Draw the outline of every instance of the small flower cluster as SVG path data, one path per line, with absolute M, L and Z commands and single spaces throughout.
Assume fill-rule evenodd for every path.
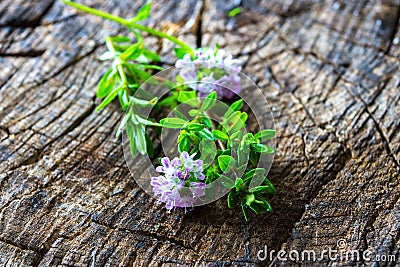
M 194 51 L 194 58 L 193 60 L 190 54 L 185 54 L 183 58 L 178 60 L 175 65 L 176 68 L 180 69 L 179 74 L 187 85 L 194 90 L 199 92 L 199 97 L 204 97 L 214 91 L 221 97 L 231 98 L 242 90 L 241 81 L 239 74 L 242 68 L 239 59 L 232 59 L 232 55 L 227 55 L 223 49 L 201 48 Z
M 209 188 L 206 184 L 202 182 L 205 178 L 205 176 L 202 172 L 202 168 L 203 164 L 202 160 L 193 160 L 195 154 L 190 155 L 185 151 L 181 153 L 181 158 L 176 157 L 171 160 L 167 157 L 162 158 L 161 161 L 162 166 L 157 166 L 156 171 L 164 174 L 157 177 L 152 177 L 150 184 L 152 185 L 155 196 L 158 196 L 160 201 L 166 203 L 166 207 L 169 211 L 174 207 L 180 207 L 184 208 L 193 206 L 197 199 L 205 195 L 205 189 Z M 189 194 L 184 194 L 184 188 L 189 188 Z

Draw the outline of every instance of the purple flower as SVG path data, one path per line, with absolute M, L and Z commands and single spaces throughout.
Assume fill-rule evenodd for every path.
M 164 174 L 157 177 L 152 177 L 150 183 L 153 189 L 154 195 L 158 197 L 160 201 L 165 203 L 168 210 L 170 210 L 175 207 L 180 207 L 184 208 L 193 206 L 197 199 L 205 195 L 205 189 L 209 188 L 206 184 L 200 181 L 204 180 L 205 176 L 202 172 L 203 163 L 202 160 L 194 160 L 195 154 L 190 155 L 186 152 L 181 152 L 181 158 L 176 157 L 171 160 L 167 157 L 162 158 L 161 161 L 162 166 L 157 166 L 156 171 Z
M 152 185 L 154 194 L 157 196 L 159 195 L 160 197 L 160 201 L 165 202 L 168 200 L 174 199 L 179 195 L 179 191 L 183 186 L 183 182 L 178 180 L 179 179 L 172 180 L 174 179 L 169 179 L 163 176 L 159 176 L 157 177 L 152 177 L 151 180 L 150 184 Z
M 184 164 L 185 169 L 191 172 L 196 172 L 194 173 L 201 172 L 202 170 L 203 160 L 193 160 L 196 154 L 191 155 L 191 156 L 185 151 L 184 150 L 181 154 L 182 159 Z
M 157 172 L 161 172 L 165 174 L 165 177 L 170 178 L 174 177 L 175 169 L 175 168 L 171 162 L 168 157 L 165 157 L 161 159 L 161 162 L 162 166 L 158 166 L 156 169 Z
M 193 205 L 197 200 L 195 197 L 189 196 L 180 196 L 173 204 L 173 206 L 178 207 L 184 208 L 188 207 L 192 207 Z
M 210 188 L 205 183 L 201 182 L 192 182 L 190 185 L 190 191 L 192 192 L 193 196 L 193 198 L 196 198 L 201 197 L 205 195 L 205 189 Z
M 241 89 L 240 77 L 239 74 L 242 68 L 239 59 L 233 59 L 231 55 L 227 55 L 225 51 L 221 49 L 216 50 L 209 48 L 200 48 L 195 51 L 193 60 L 189 54 L 185 54 L 183 58 L 178 60 L 175 65 L 176 68 L 180 69 L 179 75 L 183 78 L 185 83 L 194 90 L 198 91 L 200 97 L 204 97 L 215 90 L 219 97 L 233 98 L 234 94 L 240 93 Z

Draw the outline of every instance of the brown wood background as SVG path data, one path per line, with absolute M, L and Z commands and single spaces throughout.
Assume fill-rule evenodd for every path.
M 44 0 L 38 1 L 2 0 L 0 7 L 0 266 L 266 266 L 272 262 L 258 262 L 256 253 L 266 245 L 271 249 L 321 250 L 329 246 L 335 249 L 337 240 L 346 239 L 347 249 L 372 250 L 374 255 L 396 254 L 397 262 L 334 262 L 327 260 L 315 263 L 272 261 L 273 265 L 337 266 L 346 265 L 396 266 L 400 264 L 400 187 L 399 183 L 400 131 L 400 62 L 399 1 L 318 1 L 302 0 L 266 1 L 242 0 L 242 14 L 231 20 L 225 14 L 235 5 L 216 1 L 155 1 L 149 24 L 182 38 L 193 45 L 212 45 L 217 42 L 245 62 L 244 70 L 263 90 L 274 112 L 277 131 L 277 153 L 269 176 L 279 192 L 271 198 L 275 213 L 254 217 L 246 224 L 239 209 L 228 210 L 224 199 L 185 214 L 181 211 L 168 213 L 136 185 L 125 164 L 120 142 L 113 137 L 122 113 L 116 103 L 98 113 L 93 111 L 99 100 L 95 98 L 96 84 L 108 65 L 96 59 L 105 49 L 103 42 L 105 36 L 125 32 L 119 25 L 66 8 L 58 1 Z M 132 16 L 141 4 L 133 1 L 85 1 L 86 4 L 126 17 Z M 163 61 L 169 65 L 173 59 L 170 44 L 149 36 L 147 44 L 163 54 Z

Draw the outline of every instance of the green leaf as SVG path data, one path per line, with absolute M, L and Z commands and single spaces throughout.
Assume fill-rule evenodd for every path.
M 106 51 L 106 52 L 99 56 L 99 60 L 103 61 L 112 59 L 116 57 L 118 55 L 115 53 L 110 51 Z
M 210 128 L 211 128 L 213 127 L 211 119 L 205 116 L 201 118 L 203 119 L 202 120 L 205 125 Z
M 271 129 L 268 129 L 260 131 L 254 135 L 254 138 L 264 141 L 270 140 L 271 139 L 275 136 L 276 132 L 276 131 Z
M 154 147 L 152 142 L 149 136 L 147 135 L 149 134 L 145 134 L 146 142 L 146 149 L 147 153 L 150 158 L 154 157 Z
M 160 66 L 156 65 L 140 64 L 137 66 L 147 69 L 153 69 L 160 70 L 164 70 L 164 68 Z
M 179 108 L 175 108 L 174 107 L 173 112 L 177 117 L 186 121 L 188 121 L 188 119 L 182 112 L 177 109 Z
M 250 145 L 251 144 L 260 143 L 258 139 L 255 139 L 252 133 L 248 133 L 247 135 L 247 139 Z
M 130 149 L 132 156 L 135 157 L 136 153 L 135 136 L 133 124 L 130 122 L 129 121 L 126 125 L 126 129 L 127 135 L 129 139 Z
M 144 82 L 145 81 L 149 80 L 152 76 L 151 74 L 143 70 L 139 67 L 141 65 L 129 64 L 129 68 L 131 72 L 134 72 L 137 77 Z
M 189 123 L 185 128 L 185 129 L 193 131 L 199 131 L 204 129 L 204 125 L 199 123 Z
M 219 149 L 218 148 L 217 153 L 218 157 L 220 155 L 231 155 L 231 149 L 230 148 L 223 150 Z
M 246 221 L 248 221 L 248 217 L 247 208 L 245 204 L 246 203 L 242 201 L 241 205 L 243 214 Z
M 263 205 L 260 205 L 260 204 L 256 202 L 253 202 L 249 205 L 248 205 L 251 210 L 256 214 L 258 214 L 263 211 L 264 211 L 264 209 Z
M 243 101 L 244 100 L 240 99 L 238 100 L 233 103 L 232 104 L 230 107 L 232 110 L 237 111 L 241 110 L 241 109 L 243 106 Z
M 128 88 L 131 89 L 135 89 L 139 88 L 139 84 L 140 85 L 137 81 L 132 79 L 132 78 L 128 76 L 127 78 L 128 80 Z
M 185 56 L 184 55 L 189 53 L 190 52 L 186 50 L 186 49 L 178 47 L 175 47 L 174 50 L 175 53 L 177 58 L 180 59 L 181 59 Z
M 234 167 L 235 161 L 236 160 L 232 157 L 228 155 L 222 155 L 218 157 L 218 162 L 219 166 L 223 173 L 224 172 L 226 171 L 226 170 L 231 168 Z
M 187 151 L 188 152 L 191 142 L 190 144 L 190 139 L 188 137 L 184 136 L 180 141 L 178 145 L 179 152 Z
M 223 117 L 226 118 L 227 118 L 232 115 L 235 111 L 239 111 L 242 107 L 243 105 L 243 101 L 244 100 L 240 99 L 236 101 L 235 101 L 228 109 L 225 113 Z
M 214 161 L 216 153 L 216 147 L 214 141 L 213 141 L 206 139 L 201 139 L 199 146 L 199 149 L 201 153 L 200 159 L 203 160 L 203 169 L 204 169 L 211 165 Z
M 140 53 L 138 51 L 141 45 L 140 43 L 135 43 L 128 47 L 120 56 L 120 57 L 122 60 L 133 59 L 140 55 Z
M 165 118 L 161 120 L 160 121 L 160 122 L 164 127 L 169 128 L 179 128 L 184 127 L 182 126 L 186 124 L 186 121 L 182 119 L 178 118 Z
M 239 197 L 239 193 L 235 190 L 231 190 L 228 195 L 227 199 L 228 205 L 228 207 L 231 208 L 235 207 L 238 203 Z
M 204 128 L 204 129 L 198 132 L 198 135 L 203 138 L 205 138 L 209 140 L 214 140 L 214 137 L 211 131 L 210 131 L 206 128 Z
M 272 212 L 272 208 L 268 201 L 262 198 L 256 198 L 249 206 L 249 208 L 257 214 L 261 212 L 263 212 L 267 211 L 268 212 Z
M 130 22 L 134 22 L 146 20 L 149 17 L 151 8 L 151 1 L 148 1 L 147 3 L 140 8 L 136 16 L 130 20 Z
M 127 96 L 126 90 L 119 90 L 118 92 L 118 96 L 120 104 L 123 110 L 126 110 L 130 104 L 130 100 L 128 94 Z
M 258 163 L 260 158 L 260 154 L 251 149 L 250 151 L 250 155 L 249 160 L 250 158 L 250 162 L 253 166 L 257 166 Z
M 121 121 L 121 122 L 117 130 L 116 134 L 116 138 L 118 138 L 122 132 L 122 130 L 125 126 L 128 120 L 129 120 L 131 116 L 131 112 L 128 112 L 123 118 Z
M 213 130 L 212 133 L 215 138 L 220 140 L 225 141 L 229 140 L 229 136 L 223 132 L 218 130 Z
M 274 186 L 271 181 L 268 180 L 270 179 L 265 178 L 263 184 L 264 185 L 269 187 L 273 189 L 270 189 L 274 191 L 272 192 L 273 194 L 276 190 Z
M 138 115 L 134 115 L 136 120 L 141 123 L 148 126 L 159 126 L 159 127 L 163 126 L 162 124 L 155 122 L 149 120 L 142 117 Z
M 157 103 L 158 99 L 157 97 L 152 98 L 151 100 L 147 100 L 141 99 L 131 96 L 130 99 L 133 104 L 142 107 L 147 107 L 155 105 Z
M 273 211 L 272 207 L 268 201 L 264 200 L 263 201 L 264 205 L 266 209 L 264 209 L 268 212 L 272 212 Z
M 129 37 L 121 35 L 117 36 L 113 36 L 109 37 L 113 42 L 122 43 L 130 42 L 132 40 Z
M 237 149 L 237 153 L 238 169 L 243 170 L 242 168 L 246 168 L 247 165 L 249 160 L 249 146 L 247 138 L 243 138 L 240 143 Z
M 238 191 L 244 187 L 244 182 L 241 178 L 237 178 L 235 182 L 235 187 L 237 191 Z
M 120 87 L 116 87 L 118 88 L 113 89 L 113 91 L 107 95 L 107 96 L 100 104 L 100 105 L 94 110 L 99 111 L 109 104 L 117 95 L 119 90 L 122 88 Z
M 160 61 L 160 58 L 158 54 L 157 53 L 147 49 L 142 49 L 142 54 L 150 61 L 156 62 Z
M 178 95 L 178 96 L 177 100 L 182 103 L 184 103 L 193 107 L 197 107 L 199 104 L 199 100 L 195 91 L 180 91 Z
M 255 176 L 263 176 L 265 172 L 265 169 L 263 168 L 257 168 L 250 170 L 245 173 L 242 177 L 243 181 L 246 182 L 251 179 Z
M 146 145 L 147 147 L 146 140 L 146 136 L 145 138 L 146 133 L 145 130 L 145 126 L 139 124 L 134 126 L 135 142 L 136 147 L 139 153 L 143 155 L 145 155 L 147 151 L 146 150 Z
M 194 109 L 193 109 L 189 111 L 188 114 L 193 117 L 199 116 L 203 114 L 201 111 Z
M 266 186 L 268 185 L 264 186 L 260 186 L 254 187 L 249 190 L 250 193 L 262 193 L 273 194 L 275 192 L 275 188 L 270 186 Z
M 172 109 L 176 109 L 175 108 L 177 104 L 176 97 L 174 96 L 169 96 L 167 97 L 161 101 L 159 103 L 160 106 L 168 106 Z
M 201 141 L 202 139 L 196 135 L 192 133 L 187 133 L 187 135 L 191 141 L 191 143 L 197 146 Z
M 97 88 L 96 96 L 99 98 L 103 98 L 107 96 L 112 90 L 115 84 L 117 76 L 116 74 L 117 74 L 116 70 L 114 68 L 110 68 L 102 77 L 98 85 L 98 90 Z
M 248 114 L 245 112 L 241 112 L 240 114 L 240 118 L 243 124 L 245 124 L 245 122 L 246 122 L 248 118 Z
M 234 113 L 229 117 L 228 117 L 224 123 L 225 124 L 227 125 L 227 129 L 228 133 L 232 133 L 238 131 L 243 128 L 244 128 L 244 124 L 242 121 L 242 117 L 245 116 L 241 114 L 245 113 L 244 114 L 248 115 L 244 112 L 243 113 L 238 111 Z
M 228 16 L 231 17 L 235 17 L 237 15 L 241 13 L 241 9 L 239 7 L 235 7 L 237 8 L 234 8 L 227 13 Z
M 252 205 L 250 204 L 255 201 L 255 197 L 254 194 L 247 194 L 245 197 L 246 201 L 246 205 L 248 206 Z
M 221 179 L 221 184 L 225 187 L 231 189 L 235 187 L 235 182 L 232 178 L 222 175 L 218 178 Z
M 257 143 L 259 144 L 252 144 L 252 149 L 253 147 L 255 151 L 259 153 L 273 154 L 275 152 L 274 149 L 266 145 L 261 144 Z
M 242 140 L 243 134 L 241 131 L 237 131 L 233 133 L 232 133 L 230 137 L 230 140 L 239 140 L 239 142 L 241 138 Z
M 216 102 L 217 97 L 217 93 L 215 91 L 211 93 L 205 98 L 201 107 L 201 111 L 205 111 L 208 110 L 214 106 Z

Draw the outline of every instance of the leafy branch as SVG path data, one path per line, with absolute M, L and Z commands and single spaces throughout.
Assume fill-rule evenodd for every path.
M 99 82 L 96 95 L 103 100 L 96 109 L 97 112 L 105 107 L 118 97 L 121 108 L 125 111 L 129 108 L 130 110 L 125 115 L 117 132 L 118 137 L 125 126 L 130 143 L 132 155 L 134 155 L 138 152 L 143 155 L 152 151 L 152 144 L 149 137 L 146 132 L 146 126 L 160 126 L 160 125 L 141 116 L 135 107 L 149 107 L 153 106 L 158 102 L 157 98 L 153 97 L 145 99 L 137 98 L 137 91 L 141 84 L 152 77 L 153 71 L 163 70 L 164 68 L 153 63 L 159 61 L 159 55 L 154 51 L 145 48 L 143 37 L 140 32 L 147 33 L 161 38 L 169 40 L 178 46 L 180 52 L 194 54 L 193 49 L 187 44 L 173 36 L 138 23 L 145 20 L 150 16 L 151 4 L 150 0 L 138 10 L 137 14 L 133 18 L 127 19 L 68 0 L 60 0 L 64 3 L 79 10 L 117 23 L 124 26 L 133 33 L 135 40 L 127 36 L 109 36 L 105 38 L 105 41 L 108 51 L 99 57 L 100 61 L 112 60 L 112 67 L 106 71 Z
M 170 200 L 169 204 L 184 200 L 192 204 L 196 197 L 205 195 L 204 189 L 214 182 L 220 181 L 221 185 L 230 189 L 227 200 L 230 208 L 240 204 L 247 221 L 249 211 L 256 213 L 273 211 L 264 195 L 275 193 L 275 188 L 265 176 L 265 169 L 257 167 L 261 155 L 274 153 L 274 149 L 263 143 L 275 137 L 275 130 L 266 129 L 253 134 L 245 131 L 248 114 L 242 111 L 243 101 L 239 100 L 223 108 L 218 104 L 217 97 L 228 97 L 229 93 L 211 84 L 226 83 L 240 90 L 240 78 L 237 73 L 241 68 L 232 57 L 224 57 L 218 46 L 215 50 L 201 48 L 194 51 L 190 46 L 173 36 L 139 23 L 150 17 L 151 1 L 141 7 L 133 18 L 127 19 L 68 0 L 60 0 L 65 4 L 87 13 L 115 22 L 126 27 L 134 36 L 109 36 L 105 38 L 107 51 L 98 58 L 104 61 L 112 61 L 111 67 L 104 73 L 98 85 L 96 96 L 103 100 L 95 110 L 100 111 L 118 97 L 121 108 L 126 112 L 116 133 L 117 138 L 125 127 L 133 157 L 138 153 L 154 157 L 154 148 L 146 129 L 148 127 L 179 129 L 178 150 L 184 158 L 174 160 L 174 167 L 168 158 L 159 169 L 166 176 L 152 177 L 152 181 L 158 188 L 157 194 L 161 194 L 163 190 L 175 190 L 184 184 L 189 185 L 194 197 L 181 197 L 179 191 L 168 195 L 180 197 Z M 176 81 L 164 80 L 160 77 L 154 78 L 154 72 L 165 69 L 158 65 L 160 59 L 157 52 L 147 49 L 142 35 L 143 32 L 173 42 L 176 46 L 174 51 L 182 66 L 191 61 L 192 65 L 176 76 Z M 150 93 L 139 88 L 145 82 L 157 84 L 159 82 L 171 87 L 170 95 L 161 101 Z M 157 109 L 169 107 L 176 116 L 162 119 L 158 122 L 142 114 L 143 108 L 152 109 L 155 105 Z M 207 67 L 207 64 L 222 63 L 235 67 L 236 74 L 230 74 L 224 67 L 217 66 Z M 186 80 L 207 81 L 203 87 L 192 88 Z M 176 107 L 181 104 L 190 106 L 190 110 L 185 115 Z M 229 16 L 234 16 L 241 12 L 238 8 L 230 11 Z M 202 61 L 209 62 L 203 66 Z M 171 187 L 165 187 L 168 183 Z M 217 123 L 214 117 L 218 118 Z
M 272 212 L 272 207 L 263 195 L 275 193 L 275 189 L 271 182 L 265 177 L 265 169 L 257 167 L 259 159 L 261 154 L 274 154 L 274 149 L 262 143 L 271 139 L 275 136 L 275 131 L 269 129 L 260 131 L 254 134 L 250 133 L 245 133 L 244 128 L 248 117 L 247 113 L 241 111 L 243 104 L 243 100 L 238 100 L 228 107 L 222 117 L 220 123 L 215 123 L 209 115 L 216 103 L 217 96 L 216 92 L 212 92 L 201 103 L 197 97 L 187 95 L 182 102 L 194 108 L 187 113 L 192 119 L 186 118 L 184 114 L 179 112 L 179 117 L 161 119 L 160 123 L 163 127 L 173 129 L 180 129 L 180 134 L 178 138 L 178 148 L 180 152 L 187 151 L 191 154 L 196 154 L 195 159 L 203 160 L 203 171 L 206 176 L 206 184 L 209 184 L 220 178 L 223 185 L 231 190 L 228 195 L 228 206 L 232 208 L 237 205 L 241 205 L 245 219 L 248 220 L 248 210 L 252 211 L 257 214 L 261 212 Z M 262 181 L 260 186 L 251 187 L 254 181 Z M 215 142 L 219 145 L 219 149 L 215 149 Z

